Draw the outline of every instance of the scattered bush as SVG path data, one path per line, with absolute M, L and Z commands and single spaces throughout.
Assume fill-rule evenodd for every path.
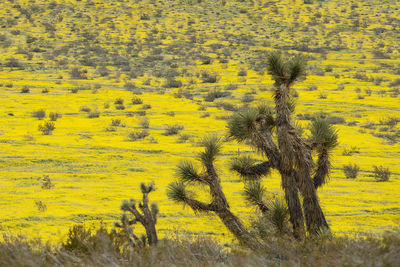
M 42 109 L 32 112 L 32 117 L 36 118 L 40 120 L 41 120 L 46 117 L 46 113 L 44 109 Z
M 149 119 L 146 117 L 144 117 L 140 119 L 139 123 L 141 127 L 146 129 L 149 128 Z
M 129 133 L 128 136 L 129 141 L 134 141 L 146 138 L 148 135 L 149 137 L 149 135 L 148 131 L 144 130 L 142 131 L 134 131 Z
M 73 79 L 87 79 L 87 70 L 82 70 L 76 67 L 75 67 L 71 69 L 70 73 L 70 77 Z
M 373 166 L 374 170 L 373 171 L 374 176 L 376 180 L 377 181 L 379 182 L 388 181 L 390 177 L 391 173 L 389 169 L 390 168 L 386 168 L 383 166 Z
M 55 125 L 54 122 L 48 121 L 45 122 L 40 124 L 39 123 L 38 130 L 42 132 L 43 135 L 51 135 L 54 129 L 55 129 Z
M 212 90 L 214 91 L 209 91 L 205 97 L 204 98 L 205 101 L 209 102 L 213 102 L 215 99 L 229 96 L 232 94 L 229 92 L 217 90 Z
M 357 177 L 359 170 L 359 166 L 355 164 L 354 165 L 350 164 L 343 166 L 343 171 L 346 177 L 346 178 L 351 179 L 355 179 Z
M 80 106 L 80 111 L 85 112 L 90 112 L 91 110 L 92 109 L 86 106 L 82 106 L 81 108 Z
M 132 104 L 135 105 L 142 104 L 143 102 L 143 100 L 142 99 L 138 97 L 134 97 L 132 100 Z
M 201 79 L 203 83 L 216 83 L 217 81 L 217 75 L 215 73 L 211 73 L 207 71 L 203 71 L 201 74 Z
M 122 98 L 117 98 L 114 102 L 115 105 L 123 105 L 124 101 Z
M 98 118 L 100 115 L 101 114 L 97 111 L 90 111 L 88 114 L 88 118 Z
M 119 119 L 112 119 L 111 124 L 111 126 L 116 126 L 114 127 L 122 126 L 121 122 L 123 122 Z
M 53 121 L 57 121 L 57 119 L 62 117 L 63 116 L 59 113 L 55 112 L 50 112 L 49 115 L 50 120 Z
M 141 109 L 146 110 L 151 109 L 152 108 L 150 104 L 145 104 L 143 105 L 142 105 Z
M 29 87 L 25 86 L 21 89 L 21 93 L 29 93 L 30 91 Z
M 116 104 L 115 107 L 116 110 L 125 110 L 125 106 L 122 104 Z
M 173 125 L 167 125 L 167 126 L 165 130 L 164 135 L 168 136 L 171 135 L 175 135 L 179 133 L 180 131 L 184 129 L 184 126 L 177 124 Z

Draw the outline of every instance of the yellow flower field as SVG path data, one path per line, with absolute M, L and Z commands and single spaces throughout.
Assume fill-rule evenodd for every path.
M 104 221 L 110 228 L 121 216 L 119 207 L 123 199 L 140 198 L 139 183 L 154 182 L 158 190 L 149 197 L 159 205 L 160 217 L 157 226 L 161 236 L 166 236 L 178 229 L 218 236 L 220 240 L 229 241 L 232 237 L 214 215 L 196 215 L 189 209 L 175 204 L 166 198 L 166 187 L 174 178 L 175 167 L 181 160 L 194 158 L 201 148 L 196 145 L 199 139 L 208 133 L 215 133 L 224 139 L 223 153 L 217 162 L 223 187 L 234 212 L 248 224 L 256 209 L 248 206 L 241 193 L 244 186 L 239 176 L 229 170 L 229 160 L 239 153 L 258 154 L 248 146 L 227 139 L 226 120 L 233 110 L 245 104 L 272 103 L 272 80 L 263 71 L 263 54 L 278 50 L 291 54 L 300 53 L 308 58 L 308 79 L 296 84 L 296 114 L 306 136 L 310 117 L 322 112 L 334 122 L 339 134 L 339 145 L 332 154 L 333 168 L 329 182 L 319 192 L 320 202 L 333 231 L 338 234 L 360 232 L 380 232 L 400 226 L 400 125 L 396 119 L 400 119 L 400 63 L 399 28 L 400 14 L 398 1 L 356 1 L 345 3 L 338 0 L 322 1 L 306 4 L 302 1 L 226 1 L 225 5 L 217 1 L 136 1 L 42 1 L 14 0 L 0 3 L 0 122 L 0 229 L 54 241 L 64 237 L 72 224 Z M 274 173 L 263 181 L 271 198 L 282 193 L 279 174 Z M 54 123 L 55 128 L 51 135 L 44 135 L 37 127 L 47 121 L 51 111 L 62 115 Z M 376 182 L 373 173 L 373 165 L 382 165 L 390 169 L 391 176 L 388 182 Z M 360 170 L 357 179 L 346 179 L 342 165 L 358 164 Z M 164 135 L 165 128 L 176 123 L 185 127 L 178 135 Z M 146 139 L 129 140 L 129 133 L 148 131 Z M 207 94 L 214 91 L 229 92 L 224 96 L 207 102 Z M 40 120 L 31 114 L 43 108 L 47 117 Z M 42 189 L 46 175 L 54 186 Z M 216 75 L 216 82 L 204 81 L 206 75 Z M 142 104 L 132 104 L 132 98 L 141 98 Z M 73 68 L 81 72 L 81 77 L 73 76 Z M 149 127 L 144 130 L 143 119 L 148 118 Z M 170 81 L 181 82 L 180 86 L 170 86 Z M 114 103 L 122 98 L 124 108 Z M 120 120 L 120 126 L 110 125 L 116 119 Z M 198 197 L 206 199 L 206 194 L 200 192 Z M 245 74 L 237 75 L 244 68 Z

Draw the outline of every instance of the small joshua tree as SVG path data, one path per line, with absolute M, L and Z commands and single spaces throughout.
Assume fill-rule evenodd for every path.
M 229 135 L 239 142 L 247 141 L 269 160 L 258 164 L 250 158 L 241 157 L 233 161 L 231 168 L 247 179 L 258 180 L 263 176 L 268 175 L 271 169 L 276 169 L 280 173 L 291 222 L 295 236 L 301 238 L 305 235 L 304 218 L 309 233 L 318 233 L 321 228 L 329 228 L 324 215 L 320 206 L 316 190 L 324 184 L 329 174 L 330 166 L 329 153 L 337 144 L 337 133 L 328 122 L 320 118 L 315 119 L 310 126 L 311 138 L 307 140 L 301 138 L 292 117 L 295 108 L 295 104 L 292 95 L 291 87 L 296 81 L 305 77 L 305 64 L 301 58 L 296 57 L 284 63 L 279 55 L 275 54 L 268 57 L 268 71 L 275 82 L 274 100 L 275 104 L 274 109 L 264 104 L 254 108 L 249 108 L 234 114 L 228 124 Z M 263 211 L 266 205 L 262 201 L 260 192 L 256 187 L 246 191 L 252 194 L 252 202 Z M 312 157 L 313 150 L 318 157 L 316 165 Z M 301 205 L 299 193 L 304 197 Z M 258 185 L 252 183 L 253 187 Z
M 231 211 L 221 186 L 220 181 L 214 163 L 221 149 L 220 140 L 214 136 L 203 138 L 202 144 L 205 149 L 198 155 L 204 169 L 200 173 L 190 161 L 182 161 L 177 168 L 177 175 L 178 181 L 171 183 L 168 188 L 167 195 L 173 201 L 187 205 L 195 212 L 211 212 L 215 213 L 238 240 L 245 245 L 253 249 L 259 249 L 261 245 L 258 240 L 249 233 L 238 218 Z M 196 200 L 194 194 L 186 188 L 187 186 L 196 184 L 208 186 L 211 199 L 210 203 L 206 203 Z
M 135 199 L 125 200 L 122 203 L 121 208 L 124 212 L 121 218 L 121 222 L 114 225 L 123 229 L 127 235 L 129 239 L 130 244 L 134 247 L 138 245 L 142 245 L 146 244 L 146 237 L 140 238 L 136 235 L 135 235 L 131 226 L 138 222 L 142 224 L 146 231 L 147 241 L 149 245 L 157 245 L 158 239 L 156 229 L 157 215 L 159 211 L 158 207 L 156 203 L 152 203 L 149 209 L 149 201 L 148 194 L 155 191 L 155 187 L 153 183 L 145 184 L 141 182 L 140 188 L 143 195 L 142 202 L 138 203 L 138 210 L 137 208 Z M 127 211 L 133 215 L 133 219 L 130 219 L 126 213 Z

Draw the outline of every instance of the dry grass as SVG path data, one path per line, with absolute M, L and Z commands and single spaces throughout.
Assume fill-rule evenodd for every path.
M 302 266 L 400 266 L 400 232 L 389 232 L 381 236 L 334 237 L 329 233 L 322 233 L 319 237 L 307 239 L 303 241 L 297 241 L 287 236 L 279 236 L 272 234 L 265 237 L 265 248 L 257 252 L 253 252 L 237 245 L 224 246 L 207 237 L 178 233 L 169 238 L 162 239 L 156 247 L 141 247 L 133 248 L 126 246 L 120 234 L 101 228 L 95 232 L 80 227 L 80 232 L 75 236 L 71 246 L 71 238 L 61 245 L 52 245 L 44 243 L 39 240 L 29 240 L 24 237 L 5 234 L 0 244 L 0 266 L 7 266 L 163 266 Z

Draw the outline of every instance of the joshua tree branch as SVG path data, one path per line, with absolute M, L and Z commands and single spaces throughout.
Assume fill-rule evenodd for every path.
M 261 176 L 269 174 L 271 166 L 271 163 L 268 161 L 266 161 L 261 163 L 253 165 L 253 166 L 245 168 L 235 168 L 234 170 L 238 172 L 239 174 L 247 179 L 259 179 Z

